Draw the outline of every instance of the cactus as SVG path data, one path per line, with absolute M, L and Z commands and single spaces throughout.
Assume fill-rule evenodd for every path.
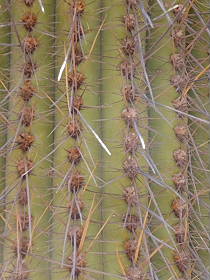
M 207 172 L 209 165 L 209 160 L 208 156 L 209 146 L 209 125 L 204 123 L 199 125 L 196 121 L 191 121 L 192 145 L 192 167 L 191 171 L 194 175 L 198 183 L 197 185 L 193 179 L 192 186 L 196 197 L 193 203 L 193 212 L 192 233 L 196 235 L 193 237 L 197 240 L 197 244 L 193 243 L 195 251 L 195 255 L 198 259 L 196 268 L 203 278 L 209 278 L 209 265 L 207 260 L 208 258 L 208 243 L 209 238 L 208 235 L 209 221 L 207 218 L 209 215 L 209 208 L 204 205 L 209 205 L 209 191 L 207 186 L 209 185 L 209 176 Z M 209 55 L 209 45 L 204 41 L 197 40 L 195 44 L 192 47 L 192 54 L 195 59 L 192 63 L 192 67 L 195 67 L 196 70 L 194 74 L 197 77 L 202 77 L 201 79 L 197 78 L 195 84 L 195 88 L 191 89 L 190 97 L 192 98 L 192 102 L 196 99 L 195 106 L 201 106 L 198 104 L 205 104 L 203 108 L 204 110 L 199 111 L 193 105 L 194 115 L 197 117 L 209 121 L 209 117 L 205 115 L 205 112 L 209 112 L 209 76 L 205 75 L 205 71 L 209 68 L 209 63 L 208 59 Z M 195 31 L 203 35 L 196 35 L 205 38 L 209 37 L 209 32 L 201 27 L 207 19 L 204 17 L 203 19 L 199 18 L 200 20 L 199 24 L 195 24 L 195 13 L 197 16 L 201 12 L 206 12 L 206 5 L 203 6 L 198 4 L 193 5 L 190 15 L 193 20 L 192 26 Z M 197 98 L 200 98 L 199 102 Z
M 208 279 L 210 274 L 209 251 L 209 94 L 209 2 L 181 1 L 177 2 L 153 0 L 117 0 L 113 1 L 79 0 L 26 0 L 10 1 L 2 0 L 0 16 L 0 76 L 1 116 L 0 191 L 1 210 L 0 232 L 1 240 L 0 249 L 1 279 L 53 279 L 125 279 L 129 280 Z
M 153 184 L 151 186 L 154 196 L 154 210 L 158 215 L 158 219 L 163 218 L 163 221 L 153 220 L 154 225 L 153 230 L 155 236 L 169 244 L 174 248 L 177 246 L 175 242 L 174 233 L 170 227 L 173 227 L 178 221 L 173 212 L 172 208 L 173 202 L 177 198 L 176 191 L 169 190 L 163 185 L 166 184 L 173 187 L 173 176 L 180 172 L 179 167 L 179 152 L 180 145 L 178 140 L 174 134 L 174 129 L 178 124 L 177 115 L 174 111 L 161 108 L 157 106 L 156 110 L 152 106 L 149 108 L 150 126 L 155 130 L 149 134 L 152 141 L 151 155 L 157 164 L 163 186 L 162 189 L 158 184 Z M 155 42 L 157 42 L 157 48 L 148 60 L 147 64 L 150 76 L 156 78 L 152 78 L 151 85 L 153 89 L 155 102 L 164 105 L 172 107 L 173 101 L 179 96 L 175 88 L 170 84 L 170 80 L 175 73 L 175 62 L 171 63 L 171 57 L 176 55 L 176 50 L 171 35 L 171 29 L 168 31 L 169 22 L 169 18 L 165 17 L 161 17 L 156 23 L 158 27 L 151 30 L 151 36 L 147 45 L 149 52 Z M 159 271 L 158 276 L 163 279 L 175 278 L 179 275 L 175 265 L 173 267 L 174 261 L 174 249 L 172 250 L 164 246 L 156 256 L 154 256 L 154 262 Z M 154 18 L 161 14 L 161 8 L 156 1 L 153 1 L 153 5 L 151 9 L 151 14 Z M 174 153 L 177 153 L 177 157 L 174 159 Z M 161 36 L 164 33 L 166 33 L 162 39 Z M 167 165 L 167 173 L 164 171 Z M 183 165 L 182 170 L 187 165 Z M 170 14 L 170 21 L 172 19 Z M 159 42 L 157 40 L 161 38 Z

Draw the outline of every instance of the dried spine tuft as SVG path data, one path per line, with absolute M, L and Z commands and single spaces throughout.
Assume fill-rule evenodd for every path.
M 32 107 L 28 106 L 26 106 L 26 108 L 25 106 L 20 114 L 21 123 L 22 125 L 27 127 L 31 125 L 32 122 L 35 118 L 35 111 Z
M 24 26 L 27 31 L 31 32 L 37 23 L 37 17 L 34 13 L 30 12 L 26 13 L 22 18 L 22 21 Z
M 130 156 L 123 162 L 123 169 L 126 175 L 127 176 L 131 179 L 133 180 L 134 179 L 138 176 L 139 172 L 139 167 L 138 163 L 136 159 Z
M 29 174 L 33 171 L 31 170 L 33 167 L 33 161 L 29 159 L 22 159 L 18 161 L 17 164 L 17 169 L 19 176 L 25 178 L 26 174 Z
M 24 52 L 27 54 L 33 54 L 33 53 L 36 49 L 38 46 L 38 40 L 36 38 L 29 36 L 30 37 L 26 37 L 24 40 L 23 44 Z
M 23 66 L 23 71 L 25 78 L 30 79 L 34 74 L 37 69 L 37 64 L 31 61 L 26 62 Z
M 174 151 L 173 155 L 174 159 L 176 162 L 177 166 L 183 169 L 187 167 L 188 161 L 188 155 L 186 151 L 181 149 L 177 149 L 179 150 Z
M 69 136 L 75 139 L 79 137 L 81 133 L 82 129 L 82 126 L 79 120 L 75 119 L 73 120 L 71 120 L 68 125 L 67 128 L 67 129 Z
M 77 71 L 73 71 L 68 74 L 68 82 L 70 87 L 75 91 L 77 91 L 81 86 L 84 83 L 85 79 L 85 75 Z
M 74 220 L 80 219 L 81 218 L 81 214 L 85 206 L 83 201 L 80 199 L 76 197 L 69 203 L 68 207 L 71 214 L 71 218 Z
M 126 38 L 122 40 L 122 49 L 124 53 L 124 54 L 129 56 L 130 55 L 132 56 L 133 55 L 135 51 L 136 45 L 135 39 L 132 37 L 126 37 Z
M 69 176 L 68 183 L 68 187 L 72 193 L 76 193 L 84 186 L 85 182 L 84 176 L 77 170 L 77 171 L 74 172 L 74 173 Z
M 123 21 L 126 27 L 129 32 L 133 31 L 135 27 L 135 18 L 134 14 L 126 14 L 128 15 L 124 16 Z
M 178 173 L 178 174 L 173 175 L 172 179 L 176 187 L 179 192 L 182 192 L 187 190 L 187 179 L 186 175 L 182 173 Z
M 126 122 L 129 127 L 132 128 L 134 126 L 134 122 L 137 122 L 138 120 L 138 113 L 136 109 L 132 107 L 127 107 L 129 108 L 124 109 L 121 115 L 122 119 Z
M 29 241 L 27 237 L 25 236 L 21 238 L 18 242 L 18 244 L 16 244 L 14 251 L 17 257 L 19 254 L 22 258 L 26 258 L 24 257 L 26 256 L 29 249 Z
M 17 143 L 20 149 L 24 152 L 28 151 L 32 145 L 34 141 L 35 137 L 34 139 L 34 136 L 29 133 L 21 133 L 17 138 Z
M 181 142 L 187 141 L 189 137 L 189 133 L 188 128 L 186 125 L 180 125 L 176 127 L 175 126 L 174 130 L 177 137 Z
M 175 69 L 176 70 L 180 72 L 184 69 L 185 65 L 185 60 L 183 54 L 180 54 L 179 53 L 171 55 L 171 61 L 173 65 L 173 66 Z
M 132 154 L 136 153 L 139 146 L 139 139 L 135 132 L 129 132 L 125 137 L 125 144 L 124 142 L 125 147 L 125 151 Z
M 26 6 L 30 7 L 33 6 L 34 2 L 36 1 L 34 0 L 23 0 Z
M 22 206 L 26 206 L 28 202 L 28 200 L 27 189 L 24 187 L 22 187 L 18 195 L 18 203 Z
M 126 187 L 123 192 L 123 196 L 127 204 L 132 207 L 137 206 L 139 200 L 138 198 L 138 194 L 136 192 L 135 187 L 131 186 L 130 187 Z
M 124 215 L 123 220 L 124 224 L 127 230 L 131 232 L 132 233 L 136 232 L 137 229 L 139 224 L 139 220 L 138 216 L 137 216 L 133 214 L 129 214 L 125 216 Z
M 83 228 L 79 226 L 75 225 L 73 226 L 71 226 L 68 232 L 68 238 L 71 242 L 72 246 L 76 245 L 78 247 L 80 243 L 82 236 L 83 232 Z
M 126 253 L 131 262 L 133 263 L 135 258 L 135 255 L 137 247 L 138 241 L 134 239 L 129 239 L 131 240 L 127 240 L 125 243 L 125 247 L 124 245 L 125 251 Z
M 130 103 L 134 103 L 136 100 L 135 88 L 131 85 L 126 85 L 122 90 L 122 94 L 127 102 Z
M 78 16 L 82 15 L 84 12 L 85 8 L 85 4 L 84 0 L 73 0 L 72 7 L 73 14 L 76 14 Z
M 25 84 L 20 88 L 20 95 L 25 102 L 28 102 L 33 96 L 36 92 L 36 90 L 33 86 L 31 82 L 31 80 L 27 80 L 23 83 Z
M 147 278 L 145 278 L 145 273 L 142 273 L 142 272 L 140 268 L 135 266 L 136 267 L 130 267 L 126 272 L 126 279 L 129 280 L 147 280 Z
M 175 235 L 177 243 L 181 244 L 185 244 L 184 243 L 186 240 L 188 236 L 188 229 L 183 225 L 185 224 L 177 224 L 174 229 L 175 231 Z
M 184 273 L 189 272 L 190 268 L 191 268 L 192 260 L 191 255 L 185 250 L 183 250 L 181 251 L 176 254 L 175 253 L 174 259 L 177 266 L 180 271 L 180 272 Z
M 77 147 L 73 147 L 69 149 L 68 152 L 68 158 L 69 162 L 74 164 L 77 165 L 80 161 L 82 157 L 81 158 L 81 153 L 79 148 Z
M 72 113 L 76 113 L 81 110 L 84 102 L 83 103 L 83 99 L 82 96 L 75 96 L 73 99 L 72 109 Z
M 31 216 L 30 218 L 29 215 L 26 213 L 24 213 L 20 215 L 19 219 L 19 223 L 20 231 L 24 232 L 24 231 L 28 230 L 29 226 L 30 220 L 32 221 L 33 217 Z
M 86 266 L 87 264 L 85 258 L 85 256 L 81 254 L 80 254 L 75 257 L 76 256 L 71 256 L 67 258 L 67 262 L 66 262 L 68 266 L 70 272 L 72 272 L 73 268 L 74 266 L 75 268 L 74 273 L 76 274 L 73 276 L 77 278 L 82 272 Z
M 126 79 L 131 80 L 133 77 L 134 79 L 136 68 L 136 67 L 134 63 L 128 60 L 126 60 L 122 62 L 120 66 L 121 72 L 122 74 Z
M 172 208 L 174 212 L 174 213 L 177 217 L 181 219 L 185 217 L 187 213 L 187 206 L 186 202 L 183 199 L 177 198 L 173 200 L 172 204 Z

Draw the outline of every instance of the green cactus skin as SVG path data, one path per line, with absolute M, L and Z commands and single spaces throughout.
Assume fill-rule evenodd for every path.
M 91 216 L 83 248 L 80 250 L 85 254 L 87 262 L 87 277 L 92 277 L 95 279 L 100 279 L 104 276 L 100 273 L 103 271 L 103 266 L 101 236 L 100 232 L 103 225 L 101 222 L 102 202 L 98 202 L 104 198 L 100 195 L 102 161 L 101 157 L 101 146 L 92 132 L 83 121 L 84 131 L 81 146 L 83 150 L 86 164 L 82 161 L 81 167 L 87 181 L 87 187 L 82 196 L 86 206 L 84 210 L 84 217 L 88 217 L 93 201 L 95 210 Z M 103 28 L 101 20 L 100 8 L 100 1 L 95 1 L 87 0 L 83 22 L 86 32 L 86 42 L 84 42 L 84 52 L 88 54 L 87 60 L 80 65 L 80 71 L 86 75 L 86 88 L 84 94 L 84 105 L 88 108 L 84 108 L 81 112 L 83 118 L 99 136 L 101 139 L 102 135 L 100 135 L 101 125 L 100 121 L 95 121 L 101 119 L 101 112 L 103 109 L 103 104 L 101 101 L 101 86 L 100 84 L 102 80 L 101 71 L 102 66 L 100 62 L 102 57 L 101 50 L 100 33 Z M 97 236 L 96 241 L 92 240 Z M 87 169 L 87 164 L 89 169 Z
M 205 279 L 209 277 L 210 268 L 209 253 L 209 231 L 210 227 L 209 216 L 209 200 L 210 196 L 209 191 L 209 186 L 210 180 L 208 171 L 209 169 L 209 124 L 205 124 L 197 121 L 192 120 L 190 126 L 193 139 L 192 156 L 192 163 L 191 172 L 193 172 L 194 178 L 192 182 L 192 190 L 195 194 L 196 198 L 193 204 L 193 208 L 191 228 L 193 239 L 193 244 L 198 260 L 196 263 L 196 267 L 197 271 L 200 276 L 200 279 Z M 195 3 L 190 12 L 190 18 L 192 21 L 191 27 L 194 29 L 195 33 L 193 37 L 195 40 L 192 50 L 192 54 L 194 58 L 191 66 L 195 68 L 193 72 L 195 77 L 201 73 L 205 68 L 209 66 L 209 44 L 206 42 L 209 41 L 209 35 L 206 29 L 205 29 L 198 38 L 196 38 L 203 26 L 202 20 L 207 23 L 208 19 L 205 14 L 208 9 L 209 3 L 205 1 L 202 3 Z M 202 112 L 193 107 L 191 114 L 201 119 L 209 121 L 209 116 L 203 113 L 203 111 L 209 113 L 210 108 L 209 95 L 210 94 L 209 87 L 209 70 L 200 77 L 194 84 L 190 92 L 190 97 L 195 105 L 201 108 Z M 198 13 L 201 16 L 197 22 Z
M 85 55 L 77 70 L 85 75 L 85 80 L 80 88 L 73 93 L 67 76 L 72 70 L 69 58 L 60 81 L 58 78 L 63 61 L 69 47 L 74 47 L 70 41 L 70 34 L 73 23 L 72 9 L 73 1 L 55 0 L 35 1 L 31 7 L 26 7 L 23 0 L 9 1 L 2 0 L 0 14 L 0 46 L 6 46 L 0 49 L 0 67 L 1 125 L 0 146 L 7 144 L 0 155 L 0 190 L 1 194 L 0 209 L 0 232 L 1 238 L 0 249 L 1 279 L 26 280 L 94 279 L 113 280 L 117 279 L 136 280 L 142 279 L 126 275 L 131 267 L 136 266 L 137 270 L 144 273 L 143 279 L 177 280 L 192 279 L 206 280 L 209 275 L 209 171 L 209 126 L 203 121 L 208 120 L 209 104 L 209 84 L 206 73 L 192 85 L 187 94 L 193 103 L 189 104 L 190 114 L 203 120 L 198 121 L 189 117 L 179 118 L 177 113 L 171 109 L 165 109 L 164 105 L 173 108 L 173 102 L 180 95 L 171 84 L 171 78 L 178 73 L 171 61 L 171 55 L 182 51 L 186 53 L 184 70 L 195 78 L 209 63 L 208 45 L 209 37 L 208 31 L 201 32 L 204 27 L 196 11 L 208 22 L 208 1 L 186 3 L 186 8 L 192 6 L 185 25 L 174 21 L 171 27 L 169 23 L 169 17 L 174 20 L 172 12 L 165 14 L 159 4 L 163 2 L 166 10 L 171 9 L 172 1 L 143 1 L 154 28 L 142 12 L 142 0 L 137 8 L 128 7 L 130 2 L 135 4 L 135 0 L 86 0 L 80 19 L 85 35 L 79 44 Z M 38 39 L 38 46 L 31 57 L 38 67 L 30 80 L 37 91 L 30 100 L 25 103 L 19 95 L 23 86 L 23 65 L 26 57 L 22 51 L 24 38 L 30 35 Z M 191 211 L 181 221 L 190 225 L 189 238 L 182 247 L 177 241 L 174 232 L 175 227 L 180 221 L 174 214 L 172 207 L 173 200 L 180 196 L 186 200 Z M 177 190 L 172 177 L 181 171 L 173 157 L 173 153 L 180 148 L 189 153 L 189 167 L 183 171 L 189 178 L 187 190 L 183 192 Z M 191 249 L 195 258 L 195 262 L 186 273 L 181 273 L 174 259 L 175 254 L 182 248 Z M 146 146 L 146 150 L 139 144 L 138 152 L 129 155 L 125 147 L 125 139 L 128 132 L 135 132 L 139 130 L 143 136 Z M 76 196 L 67 187 L 67 177 L 77 170 L 84 176 L 85 185 Z M 139 260 L 130 261 L 125 249 L 125 242 L 133 238 L 141 241 Z M 16 141 L 22 132 L 30 133 L 36 138 L 29 151 L 22 152 Z M 72 115 L 80 120 L 82 127 L 81 135 L 75 140 L 68 135 L 67 127 Z M 128 103 L 122 95 L 122 87 L 133 81 L 138 88 L 136 101 Z M 33 30 L 27 32 L 21 22 L 22 15 L 30 11 L 37 15 L 38 22 Z M 85 205 L 81 213 L 83 219 L 73 219 L 70 214 L 69 205 L 77 196 Z M 135 78 L 130 80 L 125 78 L 120 64 L 129 58 L 133 59 L 136 69 Z M 135 207 L 129 207 L 124 196 L 125 187 L 134 186 L 140 196 Z M 131 180 L 125 170 L 125 162 L 129 157 L 136 158 L 139 168 L 137 178 Z M 20 159 L 32 158 L 34 165 L 32 169 L 23 179 L 19 176 L 17 166 Z M 121 114 L 127 108 L 135 108 L 139 118 L 135 128 L 128 126 Z M 83 228 L 82 240 L 75 248 L 68 237 L 69 230 L 73 224 Z M 131 35 L 135 35 L 137 48 L 135 54 L 128 56 L 122 48 L 123 39 Z M 26 106 L 35 108 L 35 118 L 28 127 L 21 124 L 20 113 Z M 29 238 L 31 245 L 24 259 L 20 252 L 15 256 L 15 247 L 21 236 Z M 84 256 L 86 264 L 79 272 L 73 273 L 76 265 L 69 267 L 69 259 L 75 252 Z M 176 137 L 174 130 L 177 126 L 185 124 L 189 126 L 191 138 L 184 143 Z M 122 218 L 129 214 L 135 214 L 140 219 L 136 232 L 129 232 Z M 178 26 L 187 37 L 181 47 L 176 47 L 170 31 Z M 79 164 L 72 164 L 68 159 L 68 150 L 76 145 L 83 155 Z M 122 19 L 128 12 L 134 14 L 138 22 L 132 32 L 127 31 Z M 84 103 L 80 112 L 69 113 L 72 97 L 82 95 Z M 32 222 L 22 233 L 20 229 L 21 212 L 30 211 L 33 216 Z M 25 202 L 20 204 L 19 194 L 22 189 L 29 191 L 30 203 Z M 151 171 L 151 163 L 145 160 L 145 156 L 151 155 L 160 175 Z M 152 98 L 145 72 L 151 84 L 154 100 L 157 104 L 155 110 L 152 102 L 146 102 L 146 98 Z M 163 186 L 156 184 L 155 180 L 161 181 L 161 175 L 164 181 Z M 191 42 L 193 47 L 187 54 L 186 48 Z M 192 34 L 187 34 L 187 29 L 197 31 Z M 9 90 L 9 96 L 5 98 L 6 94 L 5 87 Z M 25 270 L 29 271 L 29 275 L 20 274 Z M 11 23 L 4 27 L 1 26 L 2 22 Z M 82 10 L 83 3 L 78 1 Z M 145 71 L 143 59 L 146 65 Z
M 92 204 L 95 211 L 91 214 L 90 221 L 87 225 L 87 232 L 85 236 L 83 245 L 80 251 L 84 254 L 87 265 L 79 276 L 79 278 L 88 277 L 89 274 L 96 279 L 100 279 L 102 270 L 101 247 L 99 240 L 100 236 L 94 241 L 101 227 L 100 214 L 100 210 L 101 204 L 97 205 L 100 199 L 100 180 L 98 180 L 100 164 L 99 158 L 100 154 L 99 143 L 89 128 L 88 125 L 99 135 L 100 104 L 100 96 L 99 92 L 100 84 L 100 58 L 99 43 L 100 21 L 99 6 L 97 1 L 85 1 L 85 9 L 80 19 L 85 32 L 85 39 L 81 37 L 81 45 L 85 55 L 84 59 L 78 67 L 78 72 L 85 74 L 85 82 L 78 91 L 72 92 L 71 88 L 66 86 L 66 72 L 64 71 L 61 81 L 57 83 L 56 97 L 57 105 L 60 109 L 56 108 L 55 123 L 56 128 L 55 133 L 55 147 L 58 147 L 55 152 L 54 157 L 54 163 L 55 175 L 54 184 L 55 188 L 53 206 L 54 204 L 53 227 L 53 261 L 57 261 L 55 272 L 52 273 L 52 279 L 60 279 L 60 275 L 70 275 L 69 271 L 62 263 L 66 263 L 68 258 L 74 253 L 73 247 L 69 239 L 66 239 L 66 234 L 73 225 L 77 225 L 84 229 L 86 226 L 87 220 Z M 68 33 L 71 29 L 73 25 L 71 17 L 72 12 L 72 8 L 67 2 L 62 5 L 58 5 L 56 19 L 57 23 L 56 32 L 57 57 L 56 60 L 56 76 L 58 77 L 60 69 L 65 57 L 65 53 L 70 45 L 70 37 Z M 74 170 L 78 170 L 85 177 L 85 191 L 80 190 L 78 197 L 86 204 L 82 213 L 82 220 L 73 221 L 66 209 L 67 205 L 75 196 L 66 187 L 63 180 L 66 174 L 72 175 Z M 72 139 L 67 132 L 67 125 L 71 118 L 68 109 L 68 101 L 70 105 L 72 95 L 78 96 L 82 95 L 84 103 L 82 110 L 77 114 L 72 115 L 77 117 L 82 125 L 81 135 L 76 139 Z M 75 166 L 67 161 L 67 151 L 74 146 L 79 146 L 82 154 L 81 162 Z M 67 71 L 70 71 L 70 60 L 67 63 Z M 55 273 L 59 269 L 59 274 Z M 58 176 L 56 174 L 63 174 Z
M 28 252 L 27 256 L 23 262 L 27 264 L 32 279 L 45 279 L 49 277 L 50 271 L 49 266 L 50 206 L 52 181 L 48 174 L 51 163 L 51 157 L 49 154 L 52 148 L 53 138 L 51 133 L 53 117 L 50 108 L 54 93 L 52 80 L 54 79 L 53 57 L 52 56 L 54 38 L 48 34 L 53 34 L 53 23 L 52 19 L 54 11 L 54 1 L 49 0 L 45 2 L 45 13 L 40 12 L 40 6 L 38 1 L 30 8 L 25 6 L 24 2 L 18 1 L 12 4 L 10 10 L 14 24 L 12 25 L 11 42 L 12 42 L 11 53 L 10 84 L 9 117 L 8 142 L 11 138 L 13 141 L 7 152 L 7 175 L 6 186 L 8 190 L 12 189 L 11 193 L 7 196 L 8 207 L 6 211 L 7 215 L 5 234 L 10 241 L 6 247 L 4 258 L 5 262 L 9 262 L 13 270 L 18 270 L 18 266 L 14 261 L 14 250 L 11 244 L 11 238 L 15 244 L 19 238 L 20 232 L 17 228 L 17 221 L 19 214 L 25 208 L 26 212 L 29 207 L 33 218 L 30 228 L 23 232 L 23 236 L 28 236 L 32 244 L 31 248 Z M 23 85 L 23 73 L 24 55 L 20 47 L 17 35 L 20 39 L 23 47 L 23 41 L 27 34 L 23 24 L 19 24 L 23 15 L 31 10 L 38 16 L 38 24 L 31 33 L 34 37 L 38 39 L 38 46 L 32 55 L 32 60 L 37 63 L 38 68 L 35 74 L 32 78 L 32 82 L 37 92 L 28 103 L 35 108 L 36 114 L 36 118 L 29 127 L 24 127 L 19 120 L 20 113 L 25 105 L 19 95 L 20 89 Z M 16 141 L 20 132 L 25 132 L 27 131 L 36 137 L 32 147 L 28 152 L 22 152 L 17 146 Z M 21 179 L 17 171 L 17 164 L 19 160 L 27 157 L 33 160 L 35 166 L 30 174 L 26 175 L 26 179 Z M 20 188 L 28 187 L 30 195 L 30 208 L 27 204 L 23 207 L 19 205 L 17 199 Z
M 162 17 L 155 22 L 155 27 L 149 31 L 147 45 L 147 56 L 149 56 L 147 62 L 148 73 L 151 78 L 151 84 L 153 89 L 155 102 L 168 106 L 173 107 L 172 103 L 178 96 L 176 90 L 171 86 L 170 81 L 171 77 L 176 73 L 171 64 L 170 58 L 173 53 L 173 42 L 171 39 L 170 31 L 168 31 L 169 25 L 168 21 L 166 17 Z M 174 133 L 173 128 L 177 126 L 178 122 L 176 113 L 171 110 L 167 110 L 158 106 L 158 109 L 172 125 L 169 125 L 152 107 L 149 111 L 150 125 L 154 132 L 150 132 L 151 150 L 151 155 L 165 183 L 173 188 L 172 176 L 180 171 L 179 170 L 173 158 L 173 152 L 178 149 L 179 149 L 180 145 Z M 174 262 L 174 256 L 176 243 L 175 243 L 173 231 L 168 228 L 154 217 L 152 230 L 154 235 L 161 240 L 172 246 L 173 250 L 163 246 L 160 250 L 152 259 L 152 261 L 156 268 L 159 279 L 177 279 L 179 272 Z M 173 227 L 178 221 L 172 210 L 172 201 L 176 198 L 176 194 L 169 190 L 165 190 L 165 189 L 156 184 L 152 183 L 151 188 L 159 208 L 166 222 Z M 157 2 L 158 1 L 150 1 L 150 14 L 152 18 L 158 17 L 162 12 Z M 166 7 L 170 8 L 170 1 L 165 1 L 164 3 Z M 150 51 L 155 42 L 158 42 L 152 50 Z M 155 206 L 154 211 L 158 213 Z M 164 37 L 160 37 L 164 34 Z
M 143 178 L 139 174 L 137 179 L 132 183 L 123 170 L 123 165 L 129 157 L 129 153 L 125 151 L 125 138 L 129 130 L 135 133 L 134 129 L 129 129 L 121 115 L 124 109 L 131 107 L 137 107 L 140 127 L 145 141 L 147 141 L 147 134 L 144 130 L 144 126 L 142 123 L 143 119 L 146 127 L 147 116 L 145 111 L 146 105 L 141 103 L 141 98 L 137 101 L 135 105 L 126 103 L 122 95 L 122 87 L 129 84 L 121 72 L 121 63 L 128 59 L 122 52 L 122 39 L 129 35 L 123 22 L 123 17 L 127 14 L 126 9 L 126 2 L 116 1 L 107 1 L 103 3 L 104 7 L 110 7 L 106 13 L 106 22 L 102 34 L 103 50 L 103 68 L 102 72 L 103 80 L 102 88 L 103 96 L 103 104 L 107 105 L 103 113 L 104 124 L 103 125 L 103 139 L 110 149 L 111 157 L 103 150 L 103 178 L 106 183 L 102 189 L 103 203 L 103 208 L 102 213 L 104 221 L 111 216 L 110 221 L 105 228 L 103 233 L 104 271 L 106 274 L 103 279 L 116 279 L 123 276 L 132 264 L 125 253 L 125 242 L 132 238 L 139 239 L 140 230 L 138 229 L 136 233 L 132 233 L 127 230 L 122 218 L 129 214 L 129 207 L 123 199 L 123 192 L 126 187 L 134 185 L 136 189 L 140 194 L 139 204 L 135 209 L 131 209 L 130 213 L 136 215 L 140 218 L 144 218 L 145 210 L 147 206 L 147 193 L 146 184 Z M 139 60 L 139 57 L 136 53 L 134 63 L 137 63 L 137 78 L 135 81 L 139 90 L 142 91 L 141 68 L 138 64 Z M 144 166 L 145 162 L 139 152 L 133 157 L 137 159 L 139 167 Z M 143 222 L 141 219 L 139 228 L 141 228 Z M 136 13 L 138 18 L 139 21 L 139 13 Z
M 121 113 L 124 107 L 120 94 L 123 82 L 119 68 L 122 59 L 119 57 L 120 39 L 124 38 L 125 34 L 124 27 L 120 21 L 125 14 L 125 8 L 121 5 L 121 1 L 103 1 L 103 8 L 108 10 L 105 12 L 106 19 L 102 34 L 102 71 L 102 100 L 103 104 L 108 107 L 104 109 L 103 116 L 104 121 L 103 126 L 103 140 L 109 148 L 111 156 L 103 151 L 103 179 L 105 182 L 101 189 L 101 194 L 103 199 L 102 206 L 102 214 L 103 222 L 105 222 L 107 218 L 110 218 L 108 225 L 105 228 L 103 232 L 103 255 L 104 271 L 106 274 L 103 279 L 110 279 L 117 278 L 117 275 L 122 274 L 117 258 L 117 251 L 119 252 L 122 262 L 128 265 L 129 263 L 124 254 L 120 253 L 124 251 L 123 242 L 129 238 L 129 234 L 123 226 L 122 218 L 126 213 L 127 207 L 125 203 L 122 199 L 122 191 L 125 186 L 129 184 L 129 180 L 123 177 L 122 164 L 125 157 L 122 144 L 123 134 L 125 127 L 121 117 Z

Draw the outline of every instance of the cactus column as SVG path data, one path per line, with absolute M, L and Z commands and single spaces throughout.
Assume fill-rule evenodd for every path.
M 180 150 L 179 149 L 180 145 L 174 133 L 174 129 L 178 124 L 177 115 L 174 111 L 166 109 L 157 105 L 156 109 L 151 101 L 149 113 L 150 121 L 150 127 L 151 155 L 159 171 L 160 175 L 158 179 L 162 182 L 162 186 L 152 183 L 151 189 L 154 196 L 153 201 L 154 207 L 153 209 L 157 215 L 152 218 L 152 231 L 155 237 L 159 239 L 160 243 L 156 243 L 155 247 L 159 246 L 164 242 L 160 250 L 151 260 L 156 268 L 157 274 L 160 279 L 177 279 L 180 274 L 175 264 L 174 257 L 176 250 L 176 246 L 173 227 L 178 221 L 173 212 L 172 203 L 176 197 L 176 193 L 172 191 L 173 187 L 173 176 L 179 172 L 179 168 L 180 162 L 178 158 L 173 156 L 175 151 L 179 157 Z M 150 1 L 150 14 L 152 19 L 158 18 L 154 23 L 154 27 L 149 30 L 148 35 L 146 59 L 147 57 L 147 67 L 154 96 L 154 101 L 163 105 L 173 107 L 173 102 L 178 96 L 176 90 L 171 86 L 170 81 L 175 72 L 171 62 L 171 56 L 174 50 L 174 46 L 171 37 L 169 16 L 171 19 L 171 14 L 159 17 L 163 12 L 157 1 Z M 170 1 L 164 1 L 165 9 L 170 8 Z M 171 246 L 171 248 L 167 247 L 167 244 Z M 171 187 L 168 189 L 167 185 Z
M 11 33 L 11 53 L 10 84 L 9 115 L 7 162 L 6 179 L 7 203 L 5 229 L 5 235 L 7 242 L 4 257 L 4 269 L 8 276 L 21 278 L 44 279 L 48 278 L 50 273 L 49 264 L 49 248 L 50 208 L 51 178 L 47 176 L 50 165 L 51 158 L 49 154 L 53 141 L 51 133 L 52 129 L 52 113 L 49 108 L 52 104 L 53 94 L 53 86 L 54 70 L 52 56 L 53 36 L 53 24 L 51 20 L 53 16 L 54 8 L 54 1 L 45 1 L 45 13 L 41 12 L 39 1 L 11 1 L 10 9 L 12 30 Z
M 105 274 L 104 279 L 115 279 L 126 276 L 130 279 L 142 277 L 146 277 L 147 273 L 147 264 L 146 259 L 150 259 L 145 244 L 145 237 L 142 233 L 147 204 L 147 190 L 145 186 L 146 180 L 139 174 L 139 170 L 146 164 L 142 154 L 145 148 L 144 146 L 147 141 L 147 135 L 144 130 L 144 126 L 147 122 L 146 106 L 142 100 L 143 90 L 142 73 L 142 69 L 140 65 L 139 52 L 143 52 L 143 45 L 140 49 L 138 36 L 139 26 L 139 22 L 142 18 L 138 10 L 138 5 L 132 1 L 104 1 L 103 8 L 110 7 L 106 14 L 106 20 L 102 34 L 102 46 L 103 50 L 102 59 L 102 74 L 103 78 L 102 83 L 102 97 L 105 107 L 103 113 L 103 139 L 110 149 L 111 155 L 103 151 L 103 178 L 105 182 L 102 189 L 103 205 L 102 215 L 105 223 L 107 218 L 109 221 L 103 232 L 103 236 L 104 270 Z M 142 134 L 145 142 L 143 145 L 140 139 Z M 140 32 L 141 35 L 144 39 L 144 32 Z M 145 267 L 142 265 L 145 260 Z
M 191 228 L 193 252 L 193 256 L 196 260 L 195 271 L 200 279 L 208 279 L 210 276 L 210 263 L 209 242 L 210 224 L 209 220 L 210 208 L 210 193 L 209 186 L 210 182 L 209 171 L 210 164 L 209 157 L 209 140 L 210 136 L 209 131 L 209 123 L 205 123 L 205 121 L 209 122 L 210 103 L 209 94 L 210 96 L 209 83 L 209 66 L 210 62 L 209 57 L 209 28 L 206 27 L 209 18 L 206 13 L 209 7 L 208 0 L 201 3 L 192 3 L 192 7 L 190 11 L 190 27 L 189 34 L 192 34 L 191 43 L 189 43 L 188 50 L 192 55 L 190 68 L 193 77 L 191 77 L 192 82 L 189 86 L 189 95 L 192 106 L 191 114 L 203 121 L 191 119 L 190 128 L 192 136 L 191 153 L 191 166 L 190 170 L 193 175 L 191 178 L 191 190 L 194 195 L 192 202 L 192 217 Z
M 99 134 L 99 124 L 93 121 L 99 119 L 99 68 L 99 48 L 98 41 L 100 29 L 99 15 L 96 11 L 99 7 L 97 1 L 79 1 L 75 0 L 68 3 L 57 1 L 56 54 L 56 77 L 57 81 L 55 115 L 55 141 L 54 172 L 53 227 L 53 264 L 52 279 L 60 279 L 62 274 L 72 279 L 92 276 L 96 279 L 100 279 L 101 266 L 100 245 L 98 241 L 98 233 L 101 227 L 98 195 L 99 191 L 98 182 L 99 151 L 97 139 L 94 135 Z

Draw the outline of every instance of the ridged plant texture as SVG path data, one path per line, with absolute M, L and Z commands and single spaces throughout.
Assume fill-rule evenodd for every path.
M 0 0 L 0 247 L 0 280 L 59 280 L 63 279 L 82 280 L 205 280 L 210 279 L 210 151 L 210 48 L 210 5 L 208 0 L 196 1 L 140 0 Z

